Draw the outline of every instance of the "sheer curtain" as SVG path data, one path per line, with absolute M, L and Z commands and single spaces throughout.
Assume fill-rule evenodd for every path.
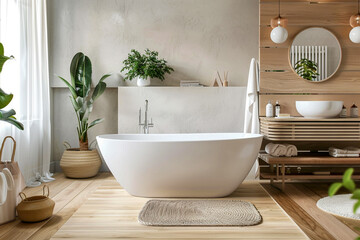
M 4 66 L 3 71 L 0 75 L 0 86 L 4 91 L 13 93 L 14 97 L 11 103 L 7 108 L 13 108 L 17 111 L 16 118 L 24 124 L 25 131 L 21 131 L 5 123 L 0 122 L 0 137 L 1 139 L 7 135 L 12 135 L 17 142 L 17 148 L 15 160 L 19 162 L 20 167 L 28 185 L 36 185 L 42 181 L 49 181 L 53 180 L 49 172 L 51 153 L 50 97 L 48 62 L 46 5 L 46 0 L 0 0 L 0 40 L 3 44 L 5 49 L 5 55 L 14 55 L 15 59 L 7 62 Z M 6 148 L 5 159 L 9 159 L 11 147 L 9 144 Z

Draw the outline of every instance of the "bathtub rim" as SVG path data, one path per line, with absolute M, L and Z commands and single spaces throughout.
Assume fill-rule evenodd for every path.
M 103 140 L 110 140 L 120 142 L 143 143 L 160 143 L 162 142 L 167 143 L 171 143 L 194 142 L 204 142 L 227 141 L 234 141 L 238 140 L 257 139 L 265 137 L 261 134 L 246 133 L 238 132 L 226 132 L 224 133 L 171 133 L 149 134 L 104 134 L 96 136 L 96 140 L 102 139 Z M 198 136 L 203 135 L 222 135 L 222 134 L 226 135 L 235 136 L 238 134 L 240 135 L 237 137 L 222 138 L 202 139 L 122 139 L 114 138 L 114 136 L 133 136 L 131 137 L 138 136 L 142 136 L 146 137 L 155 136 L 173 136 L 198 135 Z

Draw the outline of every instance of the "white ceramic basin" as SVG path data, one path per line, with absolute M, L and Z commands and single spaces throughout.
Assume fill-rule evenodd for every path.
M 313 118 L 317 119 L 328 118 L 333 118 L 338 117 L 342 109 L 343 105 L 343 101 L 296 101 L 296 108 L 299 114 L 306 118 Z

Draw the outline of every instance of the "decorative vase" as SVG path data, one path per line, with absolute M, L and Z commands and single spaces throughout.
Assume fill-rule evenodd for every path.
M 95 176 L 98 172 L 100 168 L 102 162 L 97 150 L 96 149 L 85 151 L 80 151 L 76 148 L 72 148 L 65 150 L 61 159 L 60 165 L 66 177 L 71 178 L 89 178 Z
M 150 85 L 151 83 L 150 77 L 148 77 L 145 79 L 139 76 L 137 79 L 137 86 L 141 87 L 145 87 Z

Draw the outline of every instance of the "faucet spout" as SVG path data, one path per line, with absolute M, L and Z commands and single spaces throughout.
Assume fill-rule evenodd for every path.
M 148 120 L 148 100 L 145 100 L 145 110 L 144 117 L 144 121 L 143 123 L 141 119 L 142 115 L 141 113 L 141 109 L 140 107 L 139 114 L 139 123 L 140 133 L 149 134 L 149 128 L 154 126 L 153 122 L 152 121 L 152 117 L 150 123 Z

